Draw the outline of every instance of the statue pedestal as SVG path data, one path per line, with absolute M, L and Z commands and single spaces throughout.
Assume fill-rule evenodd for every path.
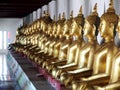
M 54 79 L 52 79 L 51 85 L 57 90 L 61 90 L 61 84 L 58 80 Z

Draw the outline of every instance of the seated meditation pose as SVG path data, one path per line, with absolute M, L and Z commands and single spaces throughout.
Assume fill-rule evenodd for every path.
M 96 51 L 93 58 L 94 58 L 93 65 L 93 72 L 92 76 L 82 78 L 79 80 L 75 80 L 72 82 L 72 86 L 73 90 L 86 90 L 86 89 L 91 87 L 91 88 L 95 85 L 103 85 L 107 83 L 110 78 L 111 69 L 113 61 L 113 59 L 118 49 L 115 45 L 114 42 L 114 34 L 118 21 L 118 17 L 115 13 L 115 11 L 113 5 L 113 1 L 111 0 L 109 6 L 109 7 L 106 13 L 103 14 L 100 19 L 101 19 L 99 29 L 98 29 L 101 35 L 104 39 L 105 42 L 101 45 L 100 46 Z
M 38 63 L 43 65 L 43 68 L 45 64 L 42 64 L 47 60 L 53 59 L 53 56 L 54 46 L 57 42 L 58 41 L 57 38 L 58 40 L 57 36 L 56 23 L 53 24 L 52 36 L 54 36 L 53 40 L 51 40 L 50 44 L 48 46 L 48 51 L 47 53 L 46 51 L 47 55 L 42 57 L 42 60 L 40 56 L 41 61 L 40 59 Z M 64 12 L 61 20 L 60 17 L 57 23 L 57 25 L 60 21 L 64 22 L 65 21 Z M 51 25 L 51 27 L 52 27 L 52 26 Z
M 69 30 L 71 27 L 71 25 L 73 17 L 73 13 L 71 11 L 70 19 L 66 20 L 63 24 L 64 24 L 63 29 L 64 27 L 63 32 L 64 43 L 63 41 L 60 47 L 59 57 L 57 61 L 53 62 L 52 61 L 51 68 L 52 72 L 50 73 L 52 73 L 56 74 L 56 72 L 54 73 L 54 70 L 53 69 L 57 70 L 53 67 L 56 67 L 58 65 L 62 65 L 66 63 L 67 59 L 68 52 L 67 52 L 70 45 L 71 45 L 72 41 L 72 40 L 69 34 Z M 52 75 L 54 76 L 56 75 Z
M 60 20 L 61 19 L 58 20 L 56 26 L 55 24 L 56 28 L 56 34 L 55 38 L 56 36 L 55 41 L 56 42 L 52 42 L 54 43 L 50 46 L 49 50 L 50 48 L 50 52 L 48 52 L 54 56 L 51 58 L 45 58 L 44 62 L 43 66 L 44 64 L 44 68 L 45 68 L 49 71 L 48 69 L 51 69 L 49 67 L 51 62 L 52 63 L 53 61 L 57 61 L 59 57 L 60 47 L 62 43 L 63 41 L 64 43 L 65 38 L 63 36 L 63 25 L 65 24 L 63 24 L 65 21 L 65 16 L 63 12 L 62 19 Z
M 84 42 L 82 36 L 82 30 L 84 23 L 84 18 L 82 12 L 82 8 L 81 6 L 79 13 L 77 17 L 76 17 L 72 20 L 72 24 L 70 25 L 72 25 L 70 31 L 70 35 L 72 39 L 72 44 L 69 46 L 68 51 L 67 61 L 65 65 L 57 66 L 58 72 L 57 70 L 56 76 L 59 77 L 59 75 L 60 75 L 62 71 L 75 70 L 73 69 L 77 68 L 77 62 L 76 58 L 77 58 L 79 52 L 79 48 L 81 48 L 84 44 Z
M 93 59 L 95 51 L 96 51 L 99 46 L 96 39 L 98 27 L 100 22 L 100 18 L 98 17 L 97 8 L 97 4 L 95 4 L 93 12 L 85 19 L 85 22 L 83 30 L 84 35 L 87 39 L 87 41 L 84 46 L 80 47 L 82 48 L 78 48 L 79 50 L 79 52 L 77 56 L 75 57 L 77 57 L 76 62 L 77 60 L 77 68 L 73 70 L 69 71 L 68 70 L 64 72 L 62 72 L 60 78 L 61 82 L 65 84 L 66 86 L 70 85 L 73 79 L 73 78 L 78 79 L 83 76 L 90 76 L 92 72 Z
M 120 90 L 120 51 L 119 49 L 115 56 L 112 64 L 112 69 L 110 79 L 107 84 L 106 84 L 99 86 L 100 85 L 94 86 L 95 90 Z M 116 30 L 118 34 L 120 40 L 120 15 L 119 17 L 118 25 L 116 29 Z

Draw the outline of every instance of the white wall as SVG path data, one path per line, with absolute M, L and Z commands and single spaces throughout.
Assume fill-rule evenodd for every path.
M 15 41 L 16 31 L 19 26 L 20 28 L 20 24 L 21 26 L 23 22 L 22 19 L 16 18 L 15 19 L 9 18 L 5 19 L 7 18 L 3 19 L 5 18 L 1 19 L 0 20 L 0 31 L 8 31 L 12 34 L 10 34 L 11 38 L 10 39 L 10 43 L 13 43 Z

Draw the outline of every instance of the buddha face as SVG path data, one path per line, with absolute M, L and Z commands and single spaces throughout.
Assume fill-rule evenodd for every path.
M 99 30 L 100 33 L 103 38 L 106 34 L 106 31 L 108 28 L 107 22 L 105 20 L 101 19 L 100 25 L 98 30 Z
M 116 30 L 118 34 L 119 39 L 120 37 L 120 21 L 119 20 Z
M 85 20 L 85 24 L 83 29 L 84 31 L 84 36 L 86 36 L 90 34 L 92 34 L 93 30 L 93 28 L 87 20 Z
M 74 20 L 71 26 L 70 33 L 70 35 L 73 35 L 75 31 L 77 26 Z
M 112 37 L 113 36 L 114 26 L 111 22 L 111 25 L 110 23 L 105 21 L 106 20 L 101 19 L 100 25 L 98 30 L 99 30 L 100 33 L 103 38 L 108 37 Z

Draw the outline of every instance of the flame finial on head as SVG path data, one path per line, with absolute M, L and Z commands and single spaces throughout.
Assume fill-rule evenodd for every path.
M 96 3 L 93 9 L 95 13 L 96 11 L 97 13 L 97 3 Z
M 97 15 L 98 15 L 97 10 L 97 2 L 94 6 L 92 14 Z
M 113 0 L 110 0 L 110 2 L 109 7 L 113 8 L 114 7 L 113 3 L 114 5 Z
M 61 20 L 61 14 L 59 12 L 58 20 Z
M 108 13 L 111 12 L 115 13 L 114 4 L 113 0 L 110 0 L 109 7 L 107 11 Z
M 63 12 L 62 17 L 63 20 L 65 17 L 65 12 Z
M 70 14 L 70 18 L 73 18 L 73 9 Z
M 79 14 L 77 15 L 82 15 L 82 7 L 81 5 L 79 12 Z
M 53 19 L 55 22 L 56 18 L 55 15 L 54 15 Z

